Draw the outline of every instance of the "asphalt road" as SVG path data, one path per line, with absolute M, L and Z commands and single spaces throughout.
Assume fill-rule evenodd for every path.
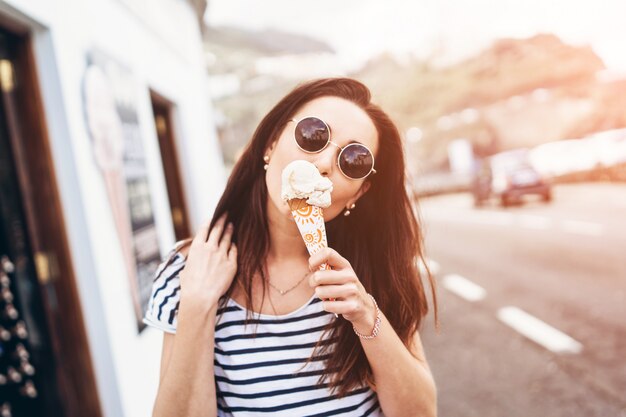
M 475 210 L 469 193 L 424 198 L 419 203 L 428 259 L 436 274 L 440 313 L 440 330 L 435 332 L 432 313 L 427 316 L 422 332 L 425 351 L 437 382 L 440 417 L 541 416 L 624 417 L 626 411 L 626 184 L 580 184 L 555 186 L 553 202 L 547 204 L 532 200 L 523 205 L 504 209 L 495 204 Z

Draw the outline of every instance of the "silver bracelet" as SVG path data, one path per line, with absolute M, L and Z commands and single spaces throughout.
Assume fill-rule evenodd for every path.
M 381 313 L 376 302 L 376 301 L 372 295 L 368 293 L 368 294 L 373 301 L 376 309 L 376 317 L 374 326 L 371 335 L 364 335 L 358 332 L 355 326 L 353 324 L 353 329 L 354 331 L 360 338 L 365 339 L 371 339 L 375 338 L 378 334 L 380 329 L 381 319 Z

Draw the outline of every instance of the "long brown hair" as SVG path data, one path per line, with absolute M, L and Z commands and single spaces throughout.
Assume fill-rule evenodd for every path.
M 340 215 L 326 224 L 329 245 L 349 261 L 365 289 L 375 297 L 380 308 L 404 344 L 409 347 L 411 337 L 419 328 L 429 308 L 420 270 L 426 275 L 431 288 L 435 323 L 438 327 L 435 284 L 424 259 L 422 234 L 405 187 L 405 164 L 400 134 L 388 115 L 371 102 L 370 90 L 361 82 L 348 78 L 326 78 L 311 81 L 298 85 L 272 108 L 259 124 L 245 150 L 234 167 L 214 214 L 210 229 L 225 211 L 235 227 L 233 239 L 238 249 L 238 269 L 232 285 L 220 300 L 218 308 L 223 308 L 236 285 L 241 285 L 247 297 L 246 304 L 249 320 L 252 313 L 252 285 L 254 276 L 260 276 L 266 291 L 266 275 L 265 262 L 269 249 L 269 234 L 266 207 L 268 196 L 263 165 L 263 157 L 273 141 L 277 140 L 283 127 L 299 108 L 313 99 L 324 96 L 335 96 L 351 101 L 367 113 L 377 128 L 379 147 L 376 157 L 376 174 L 368 177 L 372 187 L 359 199 L 358 206 L 349 217 Z M 358 338 L 348 320 L 339 319 L 331 321 L 324 331 L 309 360 L 319 355 L 327 356 L 325 372 L 320 378 L 321 382 L 331 376 L 329 387 L 341 397 L 366 383 L 375 386 L 371 369 Z M 189 239 L 184 242 L 179 250 L 190 243 Z M 418 261 L 427 267 L 417 268 Z M 330 340 L 337 342 L 331 350 Z

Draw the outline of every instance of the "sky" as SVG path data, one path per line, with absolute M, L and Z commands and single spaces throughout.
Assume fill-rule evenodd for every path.
M 347 59 L 360 62 L 383 51 L 399 54 L 409 54 L 422 58 L 434 58 L 443 63 L 451 63 L 470 56 L 487 47 L 496 39 L 504 37 L 523 38 L 539 33 L 554 33 L 567 43 L 578 45 L 590 45 L 604 61 L 607 68 L 618 71 L 626 71 L 626 0 L 421 0 L 417 1 L 403 0 L 318 0 L 311 2 L 292 0 L 210 0 L 205 20 L 212 26 L 228 25 L 251 29 L 271 28 L 304 34 L 326 41 L 341 55 Z

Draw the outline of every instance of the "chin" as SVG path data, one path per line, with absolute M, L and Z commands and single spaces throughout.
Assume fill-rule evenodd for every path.
M 329 222 L 331 220 L 335 217 L 336 217 L 336 211 L 332 205 L 327 208 L 323 209 L 324 219 L 325 222 Z
M 337 216 L 335 215 L 331 215 L 331 213 L 325 211 L 324 214 L 324 220 L 326 223 L 332 220 Z

